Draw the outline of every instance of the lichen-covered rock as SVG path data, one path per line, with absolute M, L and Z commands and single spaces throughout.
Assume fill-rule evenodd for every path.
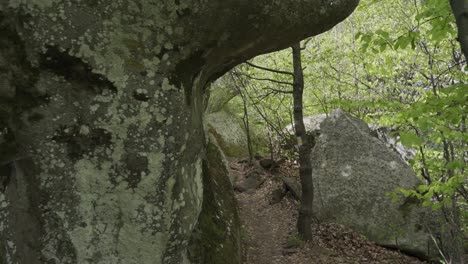
M 202 209 L 196 226 L 193 232 L 191 240 L 189 244 L 189 258 L 193 264 L 217 264 L 221 263 L 230 264 L 241 264 L 240 229 L 241 229 L 237 206 L 229 176 L 229 171 L 221 149 L 217 145 L 214 138 L 210 136 L 210 142 L 208 143 L 206 159 L 203 163 L 203 198 Z
M 369 239 L 379 244 L 395 248 L 422 256 L 432 256 L 437 255 L 437 251 L 428 251 L 433 249 L 430 236 L 426 228 L 433 228 L 431 211 L 419 208 L 409 200 L 403 200 L 393 204 L 387 193 L 395 191 L 397 187 L 406 188 L 413 188 L 420 184 L 412 169 L 394 152 L 389 149 L 380 141 L 371 135 L 368 126 L 362 121 L 349 116 L 341 110 L 337 110 L 321 123 L 321 133 L 312 152 L 313 179 L 314 185 L 314 212 L 320 221 L 340 223 L 361 232 Z
M 284 48 L 297 41 L 327 30 L 350 14 L 359 0 L 253 1 L 241 0 L 237 1 L 83 0 L 1 0 L 0 5 L 0 165 L 0 234 L 1 261 L 9 263 L 111 264 L 172 264 L 189 263 L 186 254 L 187 245 L 201 210 L 203 192 L 202 183 L 202 160 L 205 144 L 203 127 L 204 95 L 206 84 L 239 63 L 256 55 Z
M 221 111 L 213 113 L 206 115 L 206 121 L 209 131 L 216 139 L 224 153 L 229 157 L 244 157 L 248 155 L 247 138 L 245 129 L 241 125 L 241 121 L 233 114 L 229 112 L 225 111 Z

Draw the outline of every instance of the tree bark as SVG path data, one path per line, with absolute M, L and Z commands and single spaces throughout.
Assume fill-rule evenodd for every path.
M 466 60 L 468 66 L 468 0 L 450 0 L 450 4 L 455 17 L 458 30 L 458 40 L 460 44 L 461 48 Z
M 300 236 L 306 240 L 312 240 L 313 236 L 312 232 L 313 216 L 312 206 L 313 202 L 313 193 L 312 170 L 310 156 L 311 149 L 303 120 L 303 95 L 304 85 L 303 72 L 301 60 L 301 49 L 299 41 L 292 46 L 294 75 L 293 82 L 294 125 L 299 151 L 299 172 L 302 189 L 302 194 L 297 225 Z
M 327 30 L 350 14 L 359 1 L 264 1 L 182 1 L 136 0 L 67 1 L 61 0 L 27 1 L 0 1 L 0 262 L 37 264 L 42 263 L 139 263 L 143 264 L 156 263 L 174 264 L 187 263 L 186 248 L 200 211 L 203 189 L 201 175 L 205 144 L 202 120 L 205 86 L 234 66 L 256 55 L 284 48 L 301 39 Z

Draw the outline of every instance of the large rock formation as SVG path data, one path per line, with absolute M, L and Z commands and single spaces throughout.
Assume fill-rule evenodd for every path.
M 231 101 L 234 97 L 238 95 L 239 93 L 234 86 L 231 78 L 226 78 L 230 75 L 225 75 L 218 79 L 210 85 L 207 95 L 208 102 L 206 112 L 211 113 L 218 112 L 224 109 L 229 101 Z
M 285 48 L 300 40 L 327 30 L 350 14 L 359 0 L 305 0 L 301 1 L 233 0 L 222 1 L 166 0 L 81 0 L 1 0 L 0 8 L 0 166 L 5 166 L 0 176 L 0 245 L 2 262 L 35 264 L 46 263 L 71 263 L 172 264 L 189 263 L 186 254 L 187 245 L 201 210 L 203 192 L 202 161 L 205 143 L 202 120 L 205 85 L 237 64 L 256 55 Z
M 202 209 L 196 226 L 195 226 L 189 246 L 189 258 L 193 264 L 217 264 L 221 263 L 230 264 L 241 264 L 241 247 L 240 234 L 241 228 L 238 214 L 236 201 L 234 197 L 233 188 L 229 176 L 229 172 L 224 155 L 214 139 L 210 134 L 210 140 L 207 146 L 207 150 L 206 159 L 203 164 L 203 198 Z
M 412 188 L 420 184 L 412 169 L 393 151 L 388 148 L 380 141 L 371 135 L 371 131 L 363 121 L 351 117 L 340 110 L 337 110 L 321 123 L 321 133 L 312 152 L 313 179 L 315 191 L 314 196 L 314 212 L 320 221 L 340 223 L 355 229 L 379 244 L 400 249 L 415 254 L 426 256 L 437 255 L 434 251 L 428 252 L 432 245 L 429 233 L 425 230 L 429 225 L 432 218 L 430 210 L 425 210 L 415 207 L 410 200 L 402 200 L 394 204 L 386 193 L 395 191 L 397 187 Z
M 217 112 L 206 115 L 206 123 L 207 123 L 209 132 L 214 135 L 221 148 L 225 154 L 229 157 L 244 157 L 248 155 L 248 151 L 247 140 L 246 132 L 244 128 L 241 124 L 242 121 L 238 119 L 235 115 L 225 110 L 222 110 Z
M 396 152 L 403 160 L 408 161 L 414 158 L 416 151 L 413 149 L 408 148 L 404 146 L 399 142 L 398 137 L 391 134 L 394 130 L 389 127 L 383 127 L 378 125 L 372 124 L 368 124 L 371 131 L 371 135 L 377 138 L 382 142 L 389 148 Z M 316 135 L 320 134 L 320 124 L 327 118 L 327 114 L 315 114 L 317 115 L 308 116 L 303 119 L 306 130 L 310 138 L 309 141 L 314 143 Z M 288 125 L 284 128 L 289 134 L 294 135 L 294 131 L 293 124 Z M 291 143 L 282 145 L 286 149 L 291 146 Z M 295 137 L 292 137 L 290 141 L 295 142 Z

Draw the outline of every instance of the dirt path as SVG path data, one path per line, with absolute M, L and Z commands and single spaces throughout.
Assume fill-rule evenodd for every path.
M 294 219 L 295 217 L 289 208 L 294 206 L 289 199 L 285 199 L 280 203 L 273 205 L 269 205 L 269 196 L 267 190 L 271 189 L 269 185 L 275 185 L 271 180 L 267 180 L 263 185 L 261 189 L 248 193 L 241 193 L 237 196 L 239 203 L 241 218 L 246 238 L 245 244 L 247 251 L 245 264 L 276 264 L 286 263 L 286 258 L 282 255 L 286 252 L 284 249 L 289 233 L 293 232 L 295 224 Z
M 242 224 L 242 234 L 244 249 L 244 264 L 310 264 L 314 263 L 323 264 L 359 264 L 369 263 L 408 264 L 419 264 L 423 262 L 395 251 L 380 247 L 366 240 L 358 234 L 339 225 L 328 224 L 318 225 L 315 230 L 315 240 L 310 243 L 305 243 L 298 239 L 295 233 L 295 227 L 297 216 L 298 202 L 288 193 L 279 203 L 271 204 L 272 191 L 282 187 L 282 183 L 278 177 L 265 171 L 264 176 L 266 180 L 258 189 L 236 194 L 240 211 L 240 216 Z M 249 170 L 245 166 L 231 163 L 231 168 L 236 168 L 233 172 L 238 174 L 239 178 L 243 176 L 242 171 Z M 278 175 L 294 176 L 294 169 L 289 168 L 280 171 Z

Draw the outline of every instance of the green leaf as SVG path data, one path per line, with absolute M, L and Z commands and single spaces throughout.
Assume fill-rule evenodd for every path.
M 407 147 L 420 146 L 423 144 L 423 140 L 419 138 L 416 134 L 410 132 L 406 133 L 404 132 L 400 132 L 400 140 L 403 145 Z
M 383 38 L 386 39 L 390 38 L 389 37 L 389 32 L 385 31 L 381 30 L 383 29 L 379 29 L 376 31 L 376 35 L 377 34 Z
M 433 203 L 431 206 L 432 210 L 435 210 L 433 211 L 440 209 L 443 205 L 443 203 L 439 202 L 437 203 Z
M 448 163 L 447 162 L 446 168 L 449 169 L 455 169 L 462 168 L 464 163 L 462 161 L 456 160 L 458 161 L 452 161 Z
M 404 49 L 410 44 L 411 40 L 411 38 L 407 35 L 403 36 L 400 36 L 402 37 L 398 38 L 395 44 L 395 48 L 397 49 L 399 48 Z
M 428 191 L 429 190 L 429 186 L 425 185 L 421 185 L 419 186 L 418 187 L 418 191 L 422 193 L 424 193 Z

